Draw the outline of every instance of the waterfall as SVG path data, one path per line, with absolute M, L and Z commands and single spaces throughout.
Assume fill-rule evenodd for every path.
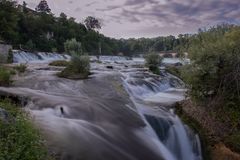
M 53 53 L 39 52 L 35 53 L 22 51 L 16 50 L 14 50 L 13 53 L 13 62 L 16 63 L 31 63 L 48 62 L 56 60 L 69 60 L 70 58 L 70 56 L 69 55 Z
M 53 53 L 32 53 L 16 51 L 14 53 L 15 63 L 30 62 L 31 72 L 26 72 L 23 76 L 19 76 L 12 88 L 0 87 L 0 95 L 6 93 L 6 95 L 16 95 L 27 99 L 27 104 L 24 109 L 28 111 L 33 118 L 34 123 L 41 131 L 49 147 L 51 152 L 55 153 L 61 160 L 75 160 L 79 159 L 92 160 L 198 160 L 202 160 L 201 153 L 201 145 L 198 135 L 185 125 L 181 121 L 171 108 L 171 105 L 184 99 L 185 90 L 184 83 L 180 80 L 164 71 L 162 71 L 160 76 L 153 75 L 143 68 L 133 68 L 144 62 L 141 60 L 125 60 L 120 58 L 102 57 L 106 61 L 102 63 L 91 63 L 96 66 L 91 69 L 93 73 L 89 79 L 83 80 L 72 80 L 56 77 L 59 70 L 51 69 L 47 63 L 38 64 L 34 62 L 44 62 L 59 59 L 65 59 L 65 55 L 57 55 Z M 109 63 L 113 65 L 113 69 L 106 69 Z
M 136 106 L 139 113 L 142 117 L 147 125 L 148 130 L 154 131 L 158 138 L 160 142 L 162 147 L 159 149 L 165 159 L 168 160 L 172 159 L 179 160 L 202 160 L 201 146 L 199 136 L 193 132 L 190 128 L 182 123 L 178 116 L 174 114 L 174 111 L 167 106 L 174 104 L 175 102 L 183 100 L 185 91 L 183 82 L 178 78 L 167 73 L 161 70 L 161 76 L 156 76 L 149 73 L 140 71 L 136 73 L 136 70 L 131 69 L 126 72 L 122 72 L 124 78 L 124 84 Z

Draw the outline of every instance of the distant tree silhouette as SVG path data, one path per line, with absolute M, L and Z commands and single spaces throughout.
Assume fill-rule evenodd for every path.
M 38 12 L 42 12 L 49 13 L 51 12 L 51 10 L 48 5 L 46 0 L 41 0 L 37 7 L 34 9 Z
M 24 0 L 22 5 L 23 7 L 23 12 L 25 10 L 26 12 L 27 4 Z
M 85 20 L 84 22 L 86 27 L 88 30 L 101 29 L 101 25 L 99 21 L 99 20 L 94 17 L 90 16 L 88 16 Z

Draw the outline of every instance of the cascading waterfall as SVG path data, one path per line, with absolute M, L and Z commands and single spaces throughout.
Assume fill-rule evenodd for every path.
M 181 80 L 163 71 L 161 73 L 160 77 L 141 71 L 136 73 L 136 70 L 130 69 L 130 70 L 123 72 L 125 86 L 129 93 L 138 109 L 139 114 L 144 116 L 142 116 L 150 130 L 152 129 L 156 134 L 165 149 L 164 148 L 165 152 L 161 152 L 164 158 L 168 160 L 172 159 L 177 160 L 202 160 L 201 146 L 199 136 L 181 122 L 177 115 L 174 114 L 173 109 L 168 108 L 167 106 L 176 102 L 184 99 L 184 89 L 182 89 L 184 85 Z M 163 103 L 166 102 L 162 99 L 167 99 L 166 104 Z M 150 97 L 156 97 L 153 99 Z
M 143 68 L 131 68 L 144 63 L 141 59 L 133 60 L 129 60 L 119 57 L 100 57 L 104 63 L 92 63 L 92 70 L 93 74 L 90 79 L 78 81 L 70 80 L 56 77 L 56 73 L 62 68 L 58 70 L 54 67 L 49 66 L 47 62 L 54 60 L 65 59 L 71 58 L 65 55 L 59 55 L 52 53 L 39 53 L 35 54 L 21 51 L 14 51 L 14 61 L 17 63 L 23 63 L 27 62 L 34 63 L 30 65 L 31 72 L 27 72 L 24 76 L 19 76 L 13 88 L 8 88 L 0 87 L 0 94 L 4 93 L 12 95 L 17 95 L 28 99 L 28 104 L 24 107 L 31 113 L 34 118 L 34 122 L 42 132 L 51 150 L 62 160 L 77 160 L 81 159 L 88 160 L 173 160 L 202 160 L 201 155 L 201 148 L 198 136 L 182 123 L 178 117 L 170 109 L 171 104 L 184 99 L 184 84 L 177 78 L 165 72 L 161 72 L 160 76 L 153 75 Z M 107 69 L 106 65 L 112 65 L 114 69 Z M 119 87 L 122 83 L 121 77 L 123 77 L 124 88 Z M 37 64 L 41 61 L 41 65 Z
M 14 50 L 13 53 L 13 59 L 14 63 L 26 63 L 39 62 L 43 62 L 41 63 L 57 60 L 69 60 L 70 58 L 70 56 L 69 55 L 53 53 L 40 52 L 34 53 L 22 51 Z

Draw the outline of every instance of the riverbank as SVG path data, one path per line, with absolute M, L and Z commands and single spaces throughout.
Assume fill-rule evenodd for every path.
M 196 104 L 190 100 L 186 100 L 176 104 L 176 111 L 183 121 L 199 134 L 201 141 L 203 154 L 203 158 L 206 160 L 239 160 L 240 156 L 239 151 L 237 154 L 238 148 L 238 141 L 237 137 L 233 137 L 231 132 L 231 128 L 227 123 L 220 120 L 217 116 L 213 115 L 213 111 L 212 113 L 209 108 L 203 107 Z
M 19 106 L 8 99 L 2 99 L 1 97 L 0 102 L 0 146 L 1 150 L 0 155 L 0 159 L 8 160 L 9 159 L 13 160 L 16 159 L 23 159 L 28 160 L 32 159 L 37 160 L 53 160 L 48 154 L 47 148 L 43 139 L 39 133 L 38 129 L 35 128 L 31 121 L 29 114 L 21 110 Z

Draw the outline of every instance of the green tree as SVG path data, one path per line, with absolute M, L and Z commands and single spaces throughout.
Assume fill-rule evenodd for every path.
M 80 42 L 79 42 L 75 39 L 70 39 L 72 40 L 67 40 L 64 44 L 65 50 L 68 54 L 73 55 L 75 54 L 80 55 L 82 54 L 82 46 Z
M 152 53 L 150 53 L 146 55 L 145 58 L 145 64 L 149 69 L 149 70 L 155 74 L 160 74 L 159 67 L 160 63 L 161 64 L 162 59 L 158 54 Z
M 72 55 L 71 60 L 67 67 L 60 73 L 59 74 L 60 77 L 63 77 L 73 79 L 83 79 L 87 78 L 90 73 L 90 60 L 88 56 L 83 54 L 81 47 L 81 43 L 77 41 L 75 40 L 77 39 L 73 39 L 71 40 L 67 40 L 64 45 L 65 46 L 65 50 L 70 54 Z
M 101 25 L 99 21 L 99 20 L 94 17 L 90 16 L 88 16 L 84 21 L 85 24 L 87 29 L 89 30 L 100 29 L 101 29 Z
M 16 6 L 16 2 L 12 1 L 4 0 L 0 0 L 0 36 L 1 38 L 9 43 L 14 43 L 17 36 L 17 31 L 16 33 L 17 25 L 17 21 L 18 19 Z
M 193 38 L 192 39 L 190 44 L 189 51 L 192 63 L 183 73 L 185 81 L 188 83 L 191 88 L 191 95 L 197 99 L 201 101 L 213 100 L 214 98 L 216 103 L 217 102 L 222 105 L 229 105 L 237 107 L 240 102 L 240 89 L 239 85 L 240 77 L 240 45 L 239 41 L 240 37 L 240 27 L 236 27 L 227 25 L 222 25 L 210 29 L 207 31 L 203 31 Z M 240 110 L 239 106 L 238 108 L 239 112 Z
M 49 13 L 51 13 L 51 10 L 48 5 L 46 0 L 41 0 L 39 4 L 38 5 L 35 10 L 38 12 Z

